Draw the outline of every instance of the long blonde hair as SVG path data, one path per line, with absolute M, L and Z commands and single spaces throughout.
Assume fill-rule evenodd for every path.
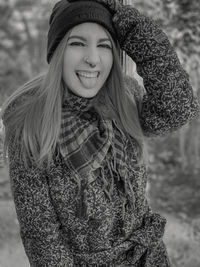
M 62 74 L 63 58 L 69 32 L 68 32 L 58 46 L 51 59 L 47 73 L 39 76 L 30 81 L 14 92 L 2 107 L 2 111 L 5 128 L 4 154 L 7 150 L 9 145 L 9 141 L 12 137 L 14 142 L 20 142 L 20 154 L 23 161 L 28 165 L 33 160 L 39 167 L 45 162 L 50 163 L 55 152 L 58 141 L 61 123 L 62 101 L 65 90 L 62 79 Z M 108 32 L 107 33 L 111 40 L 113 48 L 113 66 L 106 83 L 107 90 L 104 90 L 105 96 L 105 104 L 111 112 L 116 117 L 124 131 L 134 138 L 137 144 L 139 158 L 142 158 L 143 152 L 143 143 L 144 139 L 139 121 L 138 111 L 135 102 L 130 99 L 126 93 L 123 74 L 119 58 L 119 50 Z

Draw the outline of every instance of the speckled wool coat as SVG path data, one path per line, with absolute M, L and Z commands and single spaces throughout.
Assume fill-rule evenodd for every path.
M 85 192 L 85 201 L 87 205 L 87 218 L 80 218 L 76 216 L 75 198 L 77 190 L 77 185 L 71 173 L 60 154 L 56 156 L 49 170 L 43 169 L 39 170 L 33 166 L 27 169 L 19 159 L 18 144 L 10 143 L 9 147 L 10 175 L 14 200 L 19 221 L 22 240 L 29 260 L 32 267 L 113 266 L 122 267 L 126 266 L 139 267 L 166 267 L 170 266 L 165 247 L 162 240 L 165 223 L 165 219 L 159 215 L 152 212 L 146 199 L 145 192 L 147 177 L 145 166 L 136 165 L 137 160 L 134 140 L 127 139 L 123 136 L 124 147 L 127 159 L 125 163 L 128 170 L 129 177 L 135 197 L 135 208 L 126 206 L 124 218 L 122 214 L 122 199 L 119 193 L 117 183 L 115 183 L 112 199 L 108 199 L 105 195 L 100 177 L 101 173 L 96 170 L 96 179 L 89 182 Z M 146 93 L 141 99 L 136 92 L 138 87 L 135 83 L 129 86 L 141 107 L 140 116 L 141 123 L 144 133 L 149 136 L 162 134 L 177 129 L 196 116 L 199 110 L 199 106 L 189 83 L 188 76 L 182 68 L 177 57 L 166 36 L 151 20 L 141 15 L 132 7 L 124 6 L 114 15 L 114 21 L 118 34 L 120 45 L 136 63 L 138 72 L 143 77 Z M 106 178 L 109 184 L 109 172 L 105 160 L 112 160 L 108 152 L 102 166 L 107 174 Z M 113 131 L 119 131 L 117 124 L 113 121 Z

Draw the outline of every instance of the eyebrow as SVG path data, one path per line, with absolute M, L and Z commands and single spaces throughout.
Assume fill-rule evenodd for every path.
M 87 39 L 81 36 L 75 35 L 71 36 L 68 38 L 68 42 L 69 40 L 74 38 L 75 39 L 79 39 L 83 41 L 87 41 Z M 108 38 L 101 38 L 97 41 L 100 42 L 108 41 L 110 42 L 112 41 Z

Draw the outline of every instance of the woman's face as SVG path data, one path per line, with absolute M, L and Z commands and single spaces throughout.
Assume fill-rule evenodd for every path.
M 112 67 L 113 61 L 112 44 L 106 32 L 103 27 L 98 24 L 94 23 L 82 23 L 82 24 L 75 26 L 72 30 L 68 38 L 67 43 L 66 49 L 64 54 L 63 73 L 63 78 L 65 83 L 69 90 L 70 90 L 75 94 L 82 97 L 89 98 L 93 97 L 97 94 L 104 84 L 109 75 Z

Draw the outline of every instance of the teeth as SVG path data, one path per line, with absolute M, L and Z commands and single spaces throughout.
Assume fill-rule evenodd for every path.
M 88 78 L 96 78 L 97 77 L 99 72 L 89 72 L 83 71 L 79 71 L 76 73 L 80 76 Z

